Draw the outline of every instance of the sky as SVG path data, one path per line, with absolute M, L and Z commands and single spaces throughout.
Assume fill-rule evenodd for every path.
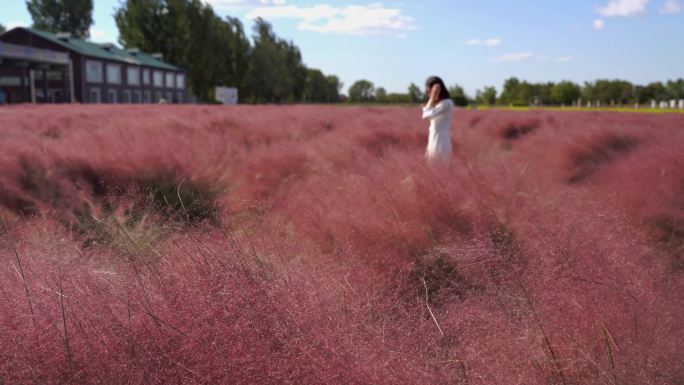
M 534 82 L 570 80 L 580 83 L 601 78 L 624 79 L 640 84 L 684 77 L 684 0 L 386 0 L 382 2 L 359 0 L 204 0 L 218 15 L 240 17 L 249 36 L 256 16 L 271 21 L 277 36 L 293 41 L 301 50 L 306 65 L 340 77 L 346 90 L 355 80 L 367 79 L 390 92 L 405 92 L 411 83 L 422 85 L 428 76 L 440 75 L 448 85 L 459 84 L 471 95 L 485 86 L 494 86 L 500 91 L 504 80 L 512 76 Z M 121 0 L 94 0 L 94 24 L 91 30 L 91 40 L 98 42 L 116 42 L 119 34 L 112 17 Z M 11 27 L 31 24 L 24 0 L 1 0 L 0 24 Z

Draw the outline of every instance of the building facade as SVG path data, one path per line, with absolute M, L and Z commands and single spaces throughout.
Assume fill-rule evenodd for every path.
M 8 95 L 7 102 L 58 102 L 103 103 L 129 103 L 133 104 L 166 102 L 171 103 L 186 103 L 188 99 L 186 88 L 186 71 L 163 61 L 160 55 L 144 53 L 136 49 L 122 49 L 112 44 L 98 44 L 74 38 L 64 34 L 54 34 L 29 28 L 18 27 L 6 32 L 0 36 L 0 90 Z M 17 47 L 23 47 L 25 52 L 34 51 L 35 55 L 23 57 L 12 57 L 4 52 L 2 44 L 17 52 Z M 60 61 L 47 62 L 39 57 L 52 53 L 59 56 Z

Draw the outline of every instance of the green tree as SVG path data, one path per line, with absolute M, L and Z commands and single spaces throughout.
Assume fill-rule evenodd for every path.
M 373 83 L 367 80 L 357 80 L 349 89 L 349 102 L 365 102 L 372 101 L 374 97 L 375 92 L 375 88 Z
M 307 69 L 307 75 L 305 83 L 303 99 L 304 102 L 314 102 L 319 103 L 324 102 L 328 102 L 329 96 L 328 94 L 329 88 L 326 77 L 320 70 L 314 69 Z
M 496 103 L 497 92 L 495 87 L 485 87 L 483 91 L 478 91 L 476 98 L 478 103 L 483 104 L 490 106 L 495 105 Z
M 680 79 L 668 81 L 666 86 L 667 90 L 668 96 L 673 99 L 684 99 L 684 79 Z
M 326 91 L 327 97 L 326 102 L 340 102 L 340 91 L 342 90 L 343 84 L 340 80 L 336 75 L 328 75 L 326 78 L 327 87 L 326 85 L 327 93 Z
M 503 89 L 500 98 L 502 104 L 512 104 L 516 101 L 519 90 L 520 85 L 520 81 L 515 77 L 507 79 L 504 83 Z
M 468 106 L 468 98 L 463 88 L 460 85 L 456 84 L 448 88 L 449 93 L 453 102 L 457 106 Z
M 6 29 L 1 23 L 0 25 L 0 34 L 4 33 L 6 30 Z
M 408 93 L 410 101 L 410 102 L 414 103 L 418 103 L 426 99 L 425 95 L 418 86 L 413 83 L 411 83 L 408 89 Z
M 254 95 L 254 102 L 293 102 L 302 100 L 306 83 L 307 74 L 305 66 L 302 64 L 300 51 L 294 44 L 278 38 L 273 31 L 271 24 L 259 18 L 255 23 L 253 36 L 254 44 L 251 56 L 249 77 Z
M 600 79 L 591 84 L 590 85 L 592 99 L 597 100 L 604 104 L 625 104 L 634 101 L 635 91 L 635 87 L 629 82 L 621 80 L 612 80 Z
M 378 87 L 375 91 L 375 101 L 381 103 L 386 103 L 387 101 L 387 91 L 382 87 Z
M 55 33 L 60 32 L 69 32 L 73 36 L 79 38 L 85 38 L 89 37 L 89 30 L 93 22 L 92 14 L 93 10 L 93 0 L 27 0 L 26 3 L 28 11 L 33 20 L 33 27 L 37 29 Z
M 551 93 L 550 98 L 552 103 L 556 104 L 571 105 L 581 97 L 582 93 L 580 86 L 572 82 L 568 81 L 563 81 L 556 84 L 551 88 Z
M 146 52 L 158 52 L 163 54 L 165 60 L 188 70 L 188 83 L 191 91 L 202 100 L 212 100 L 214 87 L 220 85 L 240 87 L 241 97 L 249 96 L 247 73 L 251 48 L 240 21 L 235 18 L 222 19 L 216 15 L 211 7 L 206 5 L 200 0 L 124 0 L 115 14 L 115 19 L 120 35 L 120 43 L 127 48 L 137 47 Z

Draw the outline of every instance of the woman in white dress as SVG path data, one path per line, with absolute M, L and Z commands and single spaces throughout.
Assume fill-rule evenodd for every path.
M 426 82 L 426 94 L 430 97 L 427 103 L 423 108 L 422 118 L 430 120 L 428 143 L 425 155 L 429 161 L 449 162 L 452 154 L 452 149 L 450 129 L 454 106 L 449 93 L 444 83 L 440 77 L 432 76 Z

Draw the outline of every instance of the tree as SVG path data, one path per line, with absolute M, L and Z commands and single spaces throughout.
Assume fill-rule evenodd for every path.
M 260 18 L 255 22 L 253 39 L 254 45 L 250 59 L 250 67 L 249 78 L 255 102 L 293 102 L 302 100 L 307 76 L 306 68 L 302 63 L 300 51 L 292 42 L 288 42 L 278 38 L 273 31 L 271 24 Z
M 384 103 L 387 102 L 387 94 L 386 90 L 382 87 L 378 87 L 375 91 L 375 101 L 380 103 Z
M 6 29 L 1 23 L 0 25 L 0 34 L 4 33 L 6 30 Z
M 413 83 L 411 83 L 408 89 L 408 93 L 410 101 L 410 102 L 414 103 L 418 103 L 426 99 L 425 95 L 418 86 Z
M 572 104 L 580 98 L 582 94 L 580 86 L 572 82 L 568 81 L 563 81 L 556 84 L 551 88 L 551 94 L 550 96 L 551 102 L 555 104 L 570 105 Z
M 374 97 L 375 92 L 375 88 L 373 83 L 367 80 L 359 80 L 354 83 L 349 89 L 349 102 L 365 102 L 372 101 Z
M 519 92 L 520 82 L 516 77 L 508 78 L 504 83 L 503 90 L 501 94 L 500 99 L 502 104 L 513 104 L 516 102 L 518 93 Z
M 89 38 L 89 30 L 93 22 L 92 14 L 93 10 L 93 0 L 27 0 L 26 4 L 29 13 L 33 20 L 33 27 L 37 29 L 55 33 L 60 32 L 69 32 L 73 36 L 79 38 Z
M 495 105 L 496 103 L 497 92 L 495 87 L 485 87 L 483 91 L 478 91 L 476 98 L 478 103 L 483 104 L 490 106 Z
M 667 91 L 669 98 L 676 99 L 684 99 L 684 79 L 681 78 L 673 81 L 671 80 L 667 82 Z
M 453 102 L 457 106 L 468 106 L 468 99 L 463 88 L 460 85 L 456 84 L 448 88 L 449 93 Z
M 218 85 L 235 86 L 239 88 L 242 96 L 249 96 L 247 73 L 251 48 L 240 21 L 235 18 L 222 19 L 216 15 L 211 7 L 198 0 L 125 0 L 115 14 L 115 19 L 120 35 L 120 43 L 127 48 L 137 47 L 146 52 L 158 52 L 163 54 L 165 60 L 188 70 L 188 83 L 192 92 L 202 100 L 212 100 L 214 87 Z
M 332 98 L 330 94 L 331 87 L 329 85 L 328 80 L 320 70 L 314 69 L 307 69 L 307 75 L 305 83 L 303 98 L 303 102 L 314 102 L 319 103 L 330 102 Z
M 340 80 L 336 75 L 327 75 L 326 78 L 327 90 L 326 95 L 327 93 L 327 98 L 326 102 L 336 102 L 340 101 L 340 91 L 342 90 L 343 84 Z
M 599 101 L 606 104 L 624 104 L 635 101 L 634 100 L 636 88 L 629 82 L 621 80 L 608 80 L 602 79 L 596 81 L 593 83 L 587 83 L 585 94 L 591 94 L 591 99 Z

